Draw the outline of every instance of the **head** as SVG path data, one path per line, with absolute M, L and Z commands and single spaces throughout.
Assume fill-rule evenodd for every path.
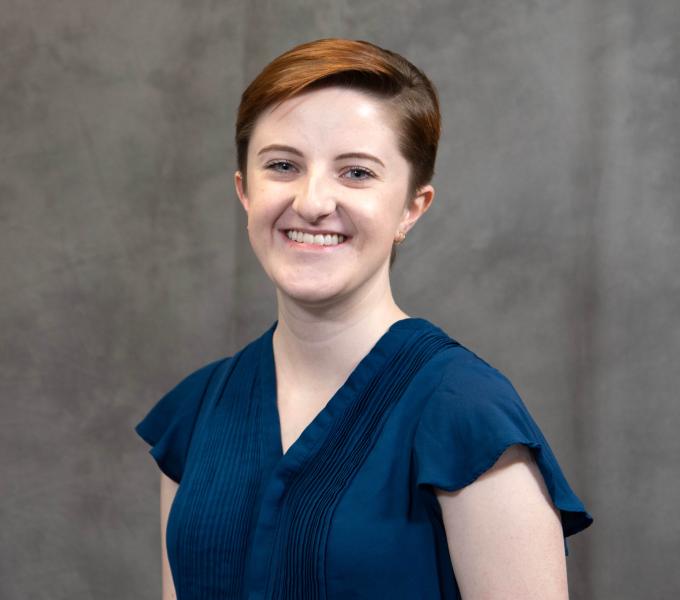
M 342 87 L 362 92 L 380 101 L 384 107 L 395 132 L 399 151 L 410 167 L 404 202 L 407 208 L 418 195 L 418 191 L 429 183 L 433 176 L 440 131 L 440 113 L 436 90 L 424 73 L 400 55 L 364 41 L 340 39 L 322 39 L 300 45 L 282 54 L 266 66 L 244 91 L 238 111 L 236 126 L 237 167 L 242 176 L 243 191 L 248 192 L 248 152 L 253 133 L 260 117 L 266 112 L 303 93 L 330 87 Z M 396 257 L 396 245 L 392 245 L 390 268 Z

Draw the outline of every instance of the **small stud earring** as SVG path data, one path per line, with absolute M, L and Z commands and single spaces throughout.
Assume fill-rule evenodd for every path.
M 400 244 L 404 241 L 406 237 L 406 233 L 402 230 L 399 230 L 394 242 L 396 246 Z

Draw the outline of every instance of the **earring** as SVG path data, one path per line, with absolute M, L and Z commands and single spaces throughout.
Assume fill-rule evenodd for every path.
M 399 230 L 394 242 L 396 246 L 400 244 L 404 241 L 406 237 L 406 233 L 402 230 Z

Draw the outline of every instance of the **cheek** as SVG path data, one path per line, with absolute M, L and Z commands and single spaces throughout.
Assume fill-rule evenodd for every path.
M 398 199 L 396 193 L 379 198 L 376 202 L 370 203 L 364 211 L 365 224 L 378 236 L 392 238 L 398 226 L 402 212 L 401 198 Z
M 281 211 L 282 202 L 279 197 L 275 195 L 272 191 L 262 187 L 253 190 L 253 193 L 250 198 L 250 208 L 248 217 L 250 222 L 259 226 L 265 226 L 268 222 L 271 226 L 271 222 L 278 217 Z

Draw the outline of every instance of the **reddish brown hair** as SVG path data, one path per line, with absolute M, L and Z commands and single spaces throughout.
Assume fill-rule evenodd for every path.
M 235 135 L 238 170 L 242 172 L 244 188 L 247 188 L 247 155 L 249 143 L 258 117 L 266 110 L 302 92 L 336 85 L 358 89 L 388 102 L 395 119 L 400 151 L 411 167 L 408 194 L 409 201 L 414 197 L 417 190 L 432 180 L 440 131 L 440 112 L 436 89 L 424 73 L 400 55 L 365 41 L 329 38 L 305 43 L 295 47 L 276 58 L 265 67 L 243 92 L 238 110 Z M 393 250 L 390 266 L 395 254 Z

